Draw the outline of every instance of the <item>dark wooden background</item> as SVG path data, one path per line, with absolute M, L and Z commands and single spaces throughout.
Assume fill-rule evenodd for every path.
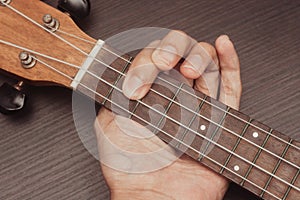
M 200 41 L 214 42 L 217 36 L 225 33 L 229 35 L 235 44 L 241 60 L 243 87 L 241 110 L 251 116 L 296 139 L 300 140 L 300 13 L 300 0 L 230 0 L 191 1 L 187 0 L 174 1 L 168 0 L 163 1 L 153 0 L 114 1 L 92 0 L 92 8 L 91 15 L 86 19 L 77 23 L 87 33 L 95 38 L 105 39 L 120 32 L 133 28 L 149 26 L 163 27 L 173 29 L 181 29 Z M 87 152 L 78 136 L 73 122 L 72 111 L 72 93 L 65 88 L 51 87 L 39 88 L 28 86 L 26 89 L 28 100 L 26 107 L 23 111 L 11 116 L 0 115 L 0 199 L 10 200 L 23 199 L 109 199 L 109 192 L 102 175 L 98 161 Z M 233 184 L 224 199 L 233 200 L 237 199 L 252 200 L 257 198 Z M 5 82 L 13 83 L 16 81 L 0 75 L 0 83 Z M 57 1 L 51 0 L 45 1 L 55 7 Z

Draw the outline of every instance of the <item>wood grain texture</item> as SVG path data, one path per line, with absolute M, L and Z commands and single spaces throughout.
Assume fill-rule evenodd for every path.
M 217 36 L 224 33 L 229 35 L 236 45 L 241 60 L 243 88 L 241 111 L 279 131 L 299 140 L 300 120 L 300 61 L 299 57 L 300 47 L 300 2 L 296 0 L 271 0 L 261 1 L 255 0 L 245 1 L 237 0 L 227 1 L 223 0 L 201 1 L 154 1 L 112 1 L 92 0 L 92 13 L 88 18 L 79 22 L 80 27 L 87 33 L 95 38 L 105 39 L 120 32 L 133 28 L 148 26 L 155 26 L 183 30 L 198 40 L 207 41 L 213 43 Z M 109 199 L 109 192 L 104 180 L 97 160 L 87 152 L 82 143 L 75 128 L 72 115 L 72 92 L 65 89 L 54 87 L 39 88 L 27 86 L 26 90 L 28 97 L 27 107 L 23 111 L 12 116 L 0 116 L 0 199 Z M 257 198 L 233 184 L 225 198 L 227 200 L 245 199 L 245 200 Z M 15 82 L 5 77 L 0 75 L 0 82 Z M 57 5 L 55 0 L 46 0 L 50 5 Z M 91 123 L 86 125 L 92 127 L 92 118 Z
M 56 37 L 49 32 L 39 27 L 12 10 L 4 6 L 0 6 L 0 16 L 1 20 L 0 35 L 1 40 L 23 47 L 53 58 L 59 59 L 74 65 L 79 66 L 83 63 L 87 56 L 76 50 L 71 46 L 62 41 L 62 39 L 81 49 L 85 52 L 90 52 L 93 46 L 92 44 L 73 38 L 62 33 L 58 33 L 58 37 Z M 42 81 L 44 85 L 59 84 L 69 87 L 71 81 L 69 78 L 65 77 L 39 62 L 32 68 L 28 69 L 23 68 L 19 59 L 19 53 L 23 51 L 23 50 L 3 44 L 0 45 L 2 54 L 0 55 L 1 65 L 0 69 L 1 69 L 34 82 L 36 85 Z M 86 40 L 94 42 L 96 41 L 84 33 L 79 29 L 70 17 L 65 14 L 38 0 L 29 0 L 26 5 L 22 0 L 14 0 L 9 5 L 21 12 L 39 24 L 43 24 L 43 17 L 45 14 L 49 14 L 54 18 L 59 20 L 59 30 L 63 32 L 71 33 Z M 62 63 L 43 57 L 39 55 L 35 55 L 38 59 L 54 67 L 70 77 L 74 77 L 79 69 L 70 67 Z

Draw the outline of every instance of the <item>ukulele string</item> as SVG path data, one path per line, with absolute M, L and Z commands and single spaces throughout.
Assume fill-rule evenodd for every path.
M 295 148 L 300 151 L 300 147 L 297 146 L 275 135 L 270 133 L 270 132 L 265 130 L 258 126 L 251 123 L 252 122 L 247 121 L 236 115 L 232 113 L 228 112 L 222 108 L 198 96 L 183 88 L 180 90 L 192 96 L 197 99 L 201 100 L 215 108 L 216 108 L 237 119 L 248 125 L 253 127 L 265 133 L 270 136 L 275 138 L 286 144 Z M 59 32 L 74 38 L 81 40 L 90 44 L 94 44 L 95 45 L 96 43 L 77 36 L 76 35 L 65 32 L 66 31 L 56 30 Z M 131 61 L 125 58 L 109 49 L 103 46 L 102 49 L 121 59 L 127 63 L 129 64 L 133 63 Z M 156 77 L 160 80 L 178 89 L 178 86 L 171 82 L 161 77 Z M 121 74 L 124 76 L 124 75 L 122 72 Z
M 158 131 L 162 132 L 163 133 L 172 139 L 185 146 L 185 147 L 190 149 L 200 155 L 204 158 L 206 158 L 212 162 L 225 169 L 234 174 L 243 180 L 249 183 L 266 193 L 267 193 L 277 199 L 280 200 L 280 198 L 275 195 L 264 188 L 256 184 L 239 174 L 234 171 L 226 166 L 216 161 L 200 151 L 197 150 L 191 146 L 182 141 L 170 134 L 158 127 L 152 124 L 148 121 L 136 114 L 132 112 L 118 104 L 103 95 L 102 95 L 96 91 L 81 83 L 78 84 L 80 85 L 98 96 L 102 98 L 121 109 L 131 115 L 136 117 L 145 123 L 149 125 Z M 72 81 L 75 79 L 71 77 L 58 70 L 54 67 L 39 59 L 35 59 L 39 62 L 47 67 L 52 70 L 57 71 L 64 76 Z M 208 141 L 211 139 L 207 139 Z
M 172 138 L 176 140 L 178 140 L 177 138 L 172 136 L 159 128 L 153 125 L 149 122 L 137 115 L 127 110 L 121 106 L 116 103 L 112 101 L 108 98 L 89 88 L 85 85 L 81 83 L 78 83 L 82 86 L 87 89 L 96 94 L 96 95 L 101 97 L 124 110 L 130 114 L 138 118 L 144 122 L 155 128 L 157 130 L 162 132 Z M 66 74 L 60 71 L 54 67 L 41 60 L 37 58 L 36 59 L 36 60 L 52 70 L 73 81 L 74 79 Z M 211 160 L 214 160 L 203 153 L 196 150 L 192 147 L 179 140 L 181 144 L 190 148 L 198 154 Z M 188 128 L 189 129 L 197 135 L 203 138 L 203 139 L 215 144 L 220 147 L 223 148 L 220 144 L 216 143 L 210 139 Z M 234 172 L 227 167 L 221 164 L 216 161 L 214 161 L 215 163 L 223 168 L 232 172 L 240 177 L 242 177 L 242 176 Z M 57 61 L 57 59 L 51 57 L 34 51 L 30 50 L 30 52 L 37 53 L 37 55 L 43 56 L 43 57 Z M 121 91 L 118 87 L 114 86 L 113 86 L 105 80 L 99 77 L 94 77 L 101 81 L 116 88 L 120 93 Z M 23 48 L 17 45 L 15 45 L 12 47 L 20 48 L 23 50 L 28 50 L 30 49 Z M 157 112 L 161 112 L 153 108 L 144 103 L 145 105 L 146 106 L 153 110 Z M 176 121 L 180 125 L 183 127 L 187 128 L 186 126 Z M 229 151 L 229 153 L 234 153 L 227 149 L 225 148 L 225 151 Z M 251 163 L 252 166 L 257 167 L 257 165 L 253 163 Z M 80 67 L 72 65 L 69 66 L 73 67 L 80 68 Z M 248 181 L 247 178 L 243 177 L 243 180 Z M 270 176 L 272 176 L 276 178 L 276 176 L 271 174 Z M 285 183 L 288 185 L 292 187 L 289 183 Z M 67 63 L 62 61 L 62 63 L 69 64 Z M 6 42 L 5 42 L 5 44 L 11 44 Z M 0 40 L 0 43 L 2 43 L 2 40 Z M 254 186 L 257 187 L 259 186 Z
M 86 56 L 89 54 L 85 52 L 78 47 L 56 34 L 50 30 L 46 28 L 29 17 L 11 6 L 7 3 L 6 3 L 2 0 L 0 1 L 7 7 L 13 11 L 20 15 L 34 24 L 39 27 L 46 31 L 55 37 L 63 42 L 64 42 L 70 46 Z M 198 99 L 200 98 L 203 101 L 209 104 L 214 107 L 219 109 L 232 116 L 249 125 L 254 127 L 279 140 L 290 146 L 292 146 L 298 150 L 300 150 L 300 148 L 293 144 L 288 142 L 277 136 L 269 133 L 269 132 L 257 126 L 256 126 L 249 122 L 231 113 L 230 113 L 223 109 L 195 95 L 184 89 L 181 90 L 193 96 Z M 114 71 L 123 75 L 123 76 L 126 74 L 121 73 L 117 70 L 113 68 L 99 60 L 95 58 L 96 61 L 108 67 Z M 131 61 L 128 60 L 116 54 L 109 50 L 109 52 L 118 57 L 122 59 L 131 65 Z M 157 78 L 173 86 L 178 88 L 179 87 L 170 82 L 162 78 L 159 77 Z M 67 33 L 62 31 L 61 33 Z M 71 37 L 74 34 L 70 34 Z M 107 50 L 109 49 L 104 49 Z
M 292 165 L 293 165 L 295 164 L 288 162 L 290 161 L 286 161 L 285 158 L 283 161 L 287 162 Z M 105 64 L 100 61 L 97 61 L 103 64 Z M 80 49 L 79 48 L 75 46 L 76 49 Z M 179 123 L 179 125 L 181 124 L 176 121 L 178 125 Z M 273 153 L 272 152 L 268 152 L 270 153 L 274 155 Z M 275 153 L 275 155 L 277 158 L 278 156 Z M 262 172 L 263 171 L 265 170 L 261 168 Z M 42 25 L 41 27 L 44 29 L 45 29 Z M 216 123 L 216 125 L 220 126 L 220 125 Z M 236 136 L 240 137 L 242 136 L 238 135 Z M 261 149 L 267 151 L 269 150 L 263 149 Z M 279 159 L 283 160 L 282 159 L 281 156 Z M 64 39 L 60 39 L 63 41 L 64 41 Z M 121 74 L 124 76 L 125 76 L 125 74 Z M 247 159 L 246 162 L 249 162 Z M 77 69 L 80 67 L 76 67 Z M 119 71 L 116 72 L 120 73 Z M 157 94 L 161 95 L 160 93 Z M 220 127 L 223 128 L 224 130 L 224 127 Z M 231 132 L 230 130 L 227 131 Z M 261 148 L 260 146 L 257 147 Z M 244 158 L 239 157 L 242 159 Z M 51 32 L 50 32 L 50 33 L 54 34 Z M 58 38 L 60 37 L 58 36 L 57 36 Z M 158 111 L 156 110 L 155 110 L 156 112 Z M 172 117 L 171 120 L 173 120 Z M 208 121 L 210 121 L 209 118 Z M 211 122 L 215 123 L 212 121 L 211 121 Z M 192 130 L 193 132 L 195 131 L 193 130 Z M 222 145 L 221 148 L 223 148 Z M 252 163 L 251 161 L 250 165 Z M 298 168 L 297 165 L 296 168 Z M 109 67 L 111 66 L 106 66 Z M 198 113 L 197 115 L 199 116 Z M 243 139 L 245 138 L 240 138 Z M 256 145 L 255 142 L 254 144 Z M 73 44 L 72 46 L 74 46 Z M 192 112 L 194 112 L 193 110 Z M 160 113 L 159 111 L 158 113 Z M 214 143 L 213 141 L 212 143 Z
M 62 38 L 59 38 L 59 36 L 55 36 L 58 38 L 70 45 L 74 48 L 85 54 L 88 54 L 84 52 L 80 49 L 74 45 L 70 43 Z M 44 27 L 38 24 L 40 27 L 46 30 Z M 21 13 L 17 11 L 18 10 L 12 9 L 14 10 L 18 12 L 19 13 Z M 26 19 L 31 19 L 29 18 L 28 18 L 24 16 Z M 99 62 L 102 62 L 98 60 L 96 60 Z M 49 33 L 54 34 L 52 32 Z M 22 12 L 21 15 L 23 15 Z M 36 21 L 35 24 L 37 24 Z M 34 22 L 33 19 L 32 21 Z
M 251 144 L 252 142 L 227 128 L 200 114 L 183 105 L 182 105 L 176 101 L 160 93 L 153 89 L 150 91 L 152 91 L 164 98 L 172 102 L 173 103 L 178 105 L 197 116 L 206 120 L 214 124 L 220 128 L 225 130 L 234 135 L 235 135 L 240 138 Z M 187 127 L 176 120 L 175 120 L 167 115 L 163 114 L 163 113 L 139 100 L 137 100 L 139 103 L 143 105 L 161 115 L 167 118 L 180 126 L 181 126 L 194 133 L 204 139 L 218 146 L 228 152 L 232 154 L 232 152 L 221 145 L 196 132 L 196 131 L 188 127 Z M 56 61 L 77 69 L 80 69 L 80 67 L 67 62 L 63 61 L 60 60 L 47 55 L 42 54 L 38 52 L 22 47 L 11 43 L 0 40 L 0 43 L 3 43 L 23 50 L 28 52 L 33 53 L 42 57 Z M 254 143 L 253 144 L 253 145 L 263 150 L 272 155 L 285 162 L 298 169 L 299 171 L 299 167 L 293 163 L 279 156 L 260 146 Z M 99 80 L 112 87 L 122 93 L 122 90 L 103 79 L 95 74 L 89 71 L 86 72 L 98 80 Z M 63 76 L 73 80 L 74 79 L 67 75 L 53 67 L 48 65 L 44 62 L 38 59 L 36 59 L 54 71 L 62 75 Z M 234 153 L 236 156 L 253 166 L 254 163 Z M 257 166 L 257 168 L 266 173 L 269 173 L 260 167 L 258 168 Z M 268 175 L 272 176 L 271 173 Z
M 69 36 L 85 42 L 91 44 L 95 45 L 97 43 L 80 37 L 70 33 L 68 33 L 59 29 L 58 29 L 55 31 Z
M 18 48 L 19 49 L 30 53 L 36 55 L 43 57 L 47 59 L 55 61 L 59 63 L 64 64 L 71 67 L 78 69 L 80 69 L 80 67 L 71 63 L 61 60 L 45 54 L 40 53 L 36 51 L 29 49 L 28 48 L 17 45 L 10 42 L 5 41 L 0 39 L 0 43 L 16 48 Z
M 298 169 L 300 169 L 300 167 L 280 156 L 268 150 L 246 138 L 223 126 L 206 117 L 201 115 L 172 99 L 162 94 L 151 88 L 150 87 L 150 91 L 151 91 L 172 102 L 182 107 L 191 112 L 199 117 L 201 117 L 219 127 L 225 130 L 241 139 L 254 146 L 264 151 L 281 160 Z M 225 112 L 226 115 L 229 114 L 242 122 L 241 118 L 217 106 L 206 100 L 191 93 L 183 88 L 179 89 L 184 92 L 195 97 L 199 100 L 200 100 L 220 110 Z M 105 50 L 117 57 L 120 58 L 126 62 L 126 63 L 131 64 L 131 61 L 126 59 L 112 51 L 104 47 L 101 48 Z M 126 78 L 126 74 L 121 72 L 106 64 L 101 61 L 97 60 L 96 60 L 110 69 L 116 72 Z M 157 78 L 174 87 L 179 90 L 178 86 L 171 82 L 159 76 Z M 73 37 L 79 39 L 80 37 L 74 35 L 63 31 L 60 32 L 71 37 Z M 298 149 L 298 147 L 294 145 L 290 142 L 286 142 L 286 141 L 280 138 L 284 143 L 290 146 L 292 146 Z M 95 42 L 92 42 L 88 40 L 82 38 L 79 40 L 85 41 L 89 43 L 95 44 Z M 99 77 L 87 70 L 88 73 L 95 77 L 99 79 Z M 246 122 L 246 124 L 251 125 L 253 124 L 243 119 L 243 122 Z M 265 132 L 269 134 L 267 135 L 273 136 L 273 135 L 266 131 Z M 137 102 L 141 103 L 138 99 Z
M 196 135 L 212 143 L 230 153 L 238 157 L 253 166 L 275 178 L 289 186 L 299 191 L 299 188 L 294 188 L 296 187 L 276 176 L 276 175 L 269 172 L 255 164 L 241 157 L 237 154 L 208 138 L 198 133 L 193 130 L 170 117 L 165 115 L 159 111 L 144 103 L 145 102 L 139 102 L 142 104 L 152 110 L 168 118 L 176 123 L 181 126 L 189 130 L 195 134 Z M 124 110 L 133 116 L 134 116 L 153 127 L 157 130 L 162 132 L 177 141 L 179 140 L 181 144 L 190 148 L 197 153 L 202 156 L 207 158 L 211 160 L 214 160 L 203 153 L 186 144 L 175 137 L 174 137 L 157 127 L 152 124 L 146 120 L 135 114 L 127 110 L 121 106 L 109 99 L 109 98 L 105 97 L 96 91 L 93 90 L 87 86 L 81 83 L 78 83 L 82 86 L 98 96 L 105 99 L 106 100 L 117 106 L 123 110 Z M 74 79 L 61 71 L 41 60 L 37 58 L 36 59 L 36 60 L 47 67 L 52 70 L 73 81 Z M 96 78 L 112 87 L 113 87 L 120 92 L 122 92 L 121 89 L 111 84 L 105 80 L 100 77 L 94 77 Z M 216 161 L 213 161 L 217 164 L 225 169 L 230 171 L 233 172 L 229 168 L 221 164 Z M 52 57 L 45 55 L 44 57 L 48 59 L 51 59 Z M 19 48 L 23 48 L 19 46 L 17 46 L 19 45 L 14 45 L 14 47 Z M 43 56 L 43 54 L 37 52 L 35 53 L 39 53 L 37 55 Z M 247 178 L 243 177 L 243 180 L 248 181 Z M 21 50 L 27 50 L 25 48 Z M 54 58 L 53 58 L 53 60 L 58 60 Z M 70 65 L 71 67 L 73 66 L 74 68 L 74 65 Z M 242 177 L 243 176 L 239 175 L 237 176 Z M 30 50 L 32 52 L 36 52 L 31 50 Z M 77 66 L 76 68 L 81 68 Z M 1 44 L 2 40 L 0 40 Z M 63 62 L 67 64 L 69 63 Z M 235 174 L 237 175 L 237 173 L 233 173 Z M 268 191 L 263 190 L 266 192 Z
M 196 115 L 203 118 L 217 126 L 225 130 L 241 139 L 262 150 L 281 160 L 298 169 L 299 171 L 300 167 L 282 157 L 255 143 L 227 128 L 211 120 L 204 116 L 200 115 L 194 111 L 166 96 L 162 94 L 151 88 L 150 87 L 150 91 L 151 91 L 172 102 L 182 107 Z M 249 122 L 215 105 L 205 99 L 202 98 L 195 95 L 195 94 L 191 93 L 183 88 L 180 88 L 180 90 L 194 97 L 196 97 L 196 99 L 200 100 L 220 110 L 225 112 L 226 116 L 228 114 L 241 121 L 242 121 L 251 126 L 256 127 L 256 126 Z M 292 141 L 288 142 L 280 138 L 275 135 L 274 136 L 270 133 L 260 128 L 258 129 L 262 130 L 269 135 L 275 138 L 277 138 L 284 142 L 287 145 L 294 147 L 300 151 L 300 147 L 298 147 L 291 143 Z M 131 61 L 104 47 L 101 48 L 105 50 L 117 57 L 125 61 L 126 63 L 131 64 Z M 178 86 L 171 82 L 159 76 L 157 78 L 174 87 L 179 90 Z M 113 70 L 124 77 L 127 75 L 123 73 L 117 70 L 116 70 L 109 65 L 107 66 L 106 64 L 106 67 L 111 68 L 109 69 Z M 61 33 L 68 35 L 72 37 L 78 38 L 80 38 L 76 36 L 62 31 Z M 87 41 L 89 40 L 82 39 L 82 41 L 85 41 L 89 43 L 95 44 L 95 42 Z M 95 76 L 94 76 L 96 78 L 100 78 Z M 100 63 L 103 64 L 103 62 Z M 87 72 L 89 72 L 88 69 Z
M 259 186 L 248 179 L 239 174 L 227 167 L 218 162 L 201 152 L 195 149 L 189 145 L 180 140 L 168 133 L 159 128 L 132 112 L 123 107 L 97 92 L 80 83 L 79 84 L 81 85 L 92 92 L 109 102 L 115 105 L 123 110 L 129 114 L 136 117 L 146 123 L 152 127 L 168 136 L 172 139 L 185 146 L 185 147 L 190 149 L 200 155 L 204 158 L 208 158 L 207 159 L 221 167 L 237 176 L 246 182 L 250 183 L 252 185 L 262 191 L 269 194 L 270 195 L 279 200 L 281 199 L 271 192 L 270 192 L 266 189 L 260 186 Z

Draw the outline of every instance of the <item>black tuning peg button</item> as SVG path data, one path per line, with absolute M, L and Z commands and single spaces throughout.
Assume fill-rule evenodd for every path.
M 5 83 L 1 86 L 0 87 L 0 112 L 4 114 L 9 114 L 22 109 L 24 107 L 25 99 L 25 95 L 22 91 L 21 88 L 23 84 L 23 82 L 19 82 L 17 85 L 13 86 L 9 85 L 10 84 Z
M 58 2 L 58 6 L 57 6 L 61 11 L 66 12 L 72 16 L 73 17 L 78 19 L 82 19 L 89 15 L 90 11 L 90 1 L 88 0 L 59 0 Z

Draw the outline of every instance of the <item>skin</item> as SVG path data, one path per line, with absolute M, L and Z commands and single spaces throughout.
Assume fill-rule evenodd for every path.
M 186 59 L 178 69 L 194 88 L 210 96 L 216 98 L 219 90 L 218 100 L 236 109 L 239 108 L 242 89 L 240 75 L 240 66 L 238 57 L 233 44 L 226 35 L 222 35 L 217 38 L 215 42 L 215 46 L 202 42 L 196 42 L 184 33 L 179 31 L 172 31 L 160 41 L 156 41 L 152 43 L 138 54 L 133 62 L 123 83 L 123 92 L 128 98 L 135 99 L 140 99 L 148 92 L 152 82 L 160 71 L 166 71 L 172 69 L 184 55 Z M 144 199 L 142 200 L 164 199 L 215 200 L 222 199 L 227 189 L 229 184 L 228 180 L 212 171 L 195 161 L 184 155 L 169 165 L 156 171 L 144 173 L 130 173 L 116 170 L 110 167 L 109 164 L 102 163 L 102 168 L 105 179 L 111 191 L 111 199 L 115 200 L 122 199 Z M 111 155 L 111 157 L 118 158 L 113 152 L 108 153 L 109 149 L 106 149 L 104 143 L 104 136 L 114 143 L 118 147 L 127 151 L 137 152 L 141 152 L 141 149 L 152 151 L 158 148 L 169 148 L 166 144 L 161 141 L 155 136 L 150 139 L 138 139 L 131 136 L 121 129 L 116 121 L 118 117 L 113 114 L 104 108 L 102 108 L 95 123 L 96 130 L 100 155 Z M 120 165 L 130 162 L 128 159 L 125 163 L 121 158 Z M 146 63 L 148 67 L 142 67 L 143 71 L 138 69 Z M 129 126 L 133 126 L 139 127 L 139 125 L 133 123 Z M 211 64 L 210 57 L 215 63 Z

